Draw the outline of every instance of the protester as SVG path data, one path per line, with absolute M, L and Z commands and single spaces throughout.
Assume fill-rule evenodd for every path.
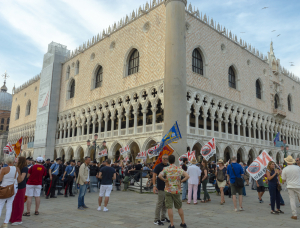
M 70 196 L 74 197 L 75 196 L 72 191 L 73 183 L 75 177 L 75 182 L 76 180 L 75 166 L 75 162 L 73 159 L 71 162 L 70 160 L 70 165 L 66 167 L 65 172 L 64 172 L 62 180 L 64 181 L 65 179 L 65 191 L 64 196 L 67 197 L 68 197 L 67 191 L 69 187 L 69 196 Z
M 261 178 L 256 181 L 255 181 L 257 186 L 258 198 L 260 203 L 261 203 L 265 202 L 262 200 L 262 196 L 263 196 L 265 192 L 264 181 L 263 183 L 264 176 L 261 177 Z
M 55 195 L 56 186 L 58 179 L 59 172 L 60 166 L 60 158 L 57 158 L 55 163 L 52 165 L 51 166 L 49 170 L 50 185 L 46 196 L 46 200 L 47 198 L 48 200 L 50 195 L 50 198 L 58 198 Z
M 201 177 L 201 181 L 204 193 L 204 197 L 202 201 L 200 202 L 205 203 L 211 201 L 210 196 L 207 190 L 208 176 L 208 164 L 206 160 L 202 160 L 202 164 L 201 162 L 203 168 L 202 169 Z
M 103 196 L 105 195 L 105 198 L 104 207 L 103 211 L 106 212 L 108 211 L 107 206 L 112 189 L 112 183 L 116 178 L 116 172 L 114 168 L 109 166 L 111 165 L 111 159 L 107 159 L 106 162 L 106 166 L 102 168 L 101 169 L 99 173 L 99 177 L 102 181 L 101 180 L 101 185 L 98 202 L 99 204 L 98 211 L 101 211 L 101 207 L 102 201 Z
M 236 157 L 232 157 L 231 162 L 232 162 L 227 168 L 227 180 L 229 184 L 230 182 L 231 191 L 233 202 L 235 209 L 234 209 L 237 213 L 237 202 L 236 195 L 238 192 L 239 198 L 239 209 L 240 211 L 244 211 L 243 206 L 242 208 L 243 194 L 243 187 L 245 186 L 239 186 L 238 178 L 242 178 L 243 174 L 244 174 L 243 169 L 243 167 L 239 164 L 237 163 L 237 159 Z
M 225 202 L 224 194 L 224 190 L 226 183 L 226 168 L 222 159 L 221 158 L 218 162 L 218 166 L 215 175 L 216 175 L 218 188 L 220 189 L 221 196 L 221 200 L 220 204 L 223 205 Z
M 292 217 L 290 218 L 297 220 L 297 215 L 296 200 L 296 196 L 297 194 L 299 200 L 300 198 L 300 167 L 298 166 L 292 165 L 296 162 L 295 161 L 292 156 L 288 156 L 288 157 L 284 159 L 288 166 L 284 168 L 282 172 L 282 179 L 283 183 L 287 182 L 287 187 L 290 200 L 290 203 L 292 211 Z
M 171 166 L 165 167 L 159 175 L 159 179 L 165 182 L 165 204 L 168 211 L 170 222 L 169 228 L 175 228 L 174 224 L 173 215 L 173 205 L 174 203 L 174 207 L 178 210 L 178 214 L 179 214 L 181 218 L 181 222 L 180 226 L 185 228 L 186 226 L 187 228 L 184 218 L 184 213 L 182 207 L 182 202 L 180 198 L 181 187 L 181 183 L 186 181 L 189 179 L 189 175 L 182 169 L 181 168 L 174 165 L 175 161 L 175 157 L 174 155 L 170 155 L 168 159 Z M 181 178 L 183 175 L 185 179 L 181 180 Z M 195 169 L 199 169 L 195 165 Z M 195 163 L 193 164 L 196 164 L 196 160 Z M 195 174 L 198 175 L 199 173 Z
M 89 207 L 87 207 L 84 202 L 84 197 L 86 193 L 86 191 L 90 181 L 89 178 L 89 164 L 91 160 L 91 158 L 87 156 L 86 158 L 85 156 L 85 162 L 80 166 L 77 182 L 80 186 L 80 190 L 78 198 L 78 210 L 84 210 Z
M 183 185 L 182 198 L 182 202 L 188 201 L 187 200 L 186 195 L 188 187 L 188 183 L 186 180 L 184 183 L 183 181 Z M 183 169 L 185 171 L 187 171 L 187 166 L 188 160 L 187 158 L 183 158 L 182 170 Z
M 12 211 L 11 217 L 9 222 L 13 224 L 11 225 L 17 225 L 22 224 L 22 216 L 24 209 L 24 203 L 26 187 L 27 178 L 28 170 L 26 159 L 25 157 L 19 157 L 18 160 L 16 167 L 18 167 L 21 172 L 21 176 L 23 180 L 23 181 L 18 184 L 18 190 L 16 194 L 13 202 Z
M 119 165 L 117 161 L 116 160 L 114 167 L 116 174 L 116 178 L 114 182 L 115 182 L 115 184 L 117 191 L 118 191 L 122 190 L 120 188 L 122 177 L 122 173 L 121 171 L 122 169 Z
M 268 164 L 266 173 L 268 181 L 269 191 L 271 198 L 271 214 L 275 214 L 284 213 L 284 212 L 280 210 L 280 195 L 279 186 L 280 186 L 278 178 L 279 178 L 279 170 L 277 169 L 275 169 L 275 163 L 272 161 L 271 160 Z M 276 201 L 277 211 L 275 211 L 275 210 L 275 203 Z
M 130 163 L 130 161 L 127 161 L 127 164 L 125 168 L 125 177 L 123 181 L 124 185 L 124 190 L 122 191 L 127 191 L 129 182 L 130 180 L 130 172 L 134 170 L 133 169 Z
M 23 216 L 30 216 L 30 211 L 31 207 L 32 197 L 35 197 L 35 205 L 36 203 L 35 211 L 35 215 L 39 215 L 40 197 L 41 190 L 42 186 L 42 182 L 45 175 L 46 177 L 46 168 L 42 165 L 43 159 L 42 157 L 37 157 L 37 163 L 29 169 L 28 174 L 28 179 L 26 187 L 26 191 L 25 195 L 27 196 L 27 212 L 24 213 Z
M 170 222 L 170 221 L 166 216 L 167 209 L 165 203 L 165 190 L 164 192 L 165 186 L 165 182 L 159 178 L 157 178 L 157 177 L 165 167 L 168 167 L 168 154 L 167 156 L 166 154 L 162 156 L 162 163 L 159 164 L 155 166 L 153 173 L 153 192 L 154 194 L 158 193 L 158 198 L 155 211 L 155 215 L 154 224 L 157 225 L 164 225 L 164 222 Z M 157 181 L 157 186 L 156 183 L 156 179 Z
M 194 204 L 197 204 L 197 194 L 198 186 L 200 183 L 201 171 L 199 167 L 197 166 L 196 165 L 197 161 L 196 159 L 192 159 L 191 163 L 192 165 L 188 167 L 187 172 L 187 173 L 190 177 L 187 182 L 188 182 L 188 202 L 186 203 L 190 204 L 192 197 L 192 191 L 193 193 L 193 198 Z
M 1 185 L 0 186 L 9 188 L 12 190 L 7 190 L 8 192 L 12 192 L 13 194 L 11 197 L 0 199 L 0 216 L 1 216 L 4 205 L 6 202 L 6 214 L 4 222 L 2 226 L 3 227 L 8 227 L 8 223 L 11 216 L 12 210 L 12 206 L 13 202 L 18 190 L 17 188 L 18 184 L 19 183 L 23 181 L 23 179 L 19 168 L 14 166 L 14 157 L 8 157 L 4 160 L 7 165 L 8 166 L 1 169 L 0 178 L 0 182 L 2 181 Z

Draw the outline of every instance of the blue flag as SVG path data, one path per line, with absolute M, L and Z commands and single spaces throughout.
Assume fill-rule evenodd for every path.
M 162 139 L 159 146 L 156 150 L 153 151 L 153 155 L 156 156 L 158 156 L 161 151 L 162 151 L 165 146 L 169 144 L 182 138 L 181 135 L 177 122 L 177 120 L 174 125 L 172 127 Z
M 277 132 L 277 133 L 274 139 L 274 146 L 275 146 L 277 141 L 279 141 L 280 132 Z

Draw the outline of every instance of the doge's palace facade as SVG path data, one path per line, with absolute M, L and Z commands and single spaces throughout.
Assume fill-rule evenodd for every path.
M 286 139 L 289 149 L 288 153 L 294 157 L 299 156 L 300 126 L 300 103 L 296 99 L 300 94 L 300 80 L 280 65 L 280 60 L 275 57 L 272 42 L 268 54 L 264 55 L 211 18 L 186 4 L 186 0 L 153 0 L 119 21 L 70 52 L 63 50 L 66 55 L 60 68 L 54 66 L 52 77 L 57 77 L 53 74 L 58 71 L 60 76 L 51 87 L 50 101 L 55 94 L 59 96 L 58 102 L 49 106 L 49 110 L 54 110 L 57 104 L 57 111 L 49 111 L 49 119 L 54 123 L 46 129 L 53 129 L 46 131 L 45 140 L 51 147 L 40 145 L 38 150 L 36 139 L 42 140 L 40 135 L 36 137 L 37 130 L 41 130 L 42 123 L 37 120 L 40 104 L 44 105 L 46 98 L 41 91 L 44 87 L 41 78 L 43 72 L 27 83 L 14 90 L 9 137 L 8 141 L 14 142 L 23 136 L 24 140 L 22 154 L 26 156 L 44 156 L 48 158 L 62 157 L 66 160 L 73 159 L 80 160 L 87 155 L 93 156 L 93 151 L 88 149 L 86 141 L 94 139 L 94 134 L 98 134 L 97 145 L 106 139 L 108 150 L 108 156 L 114 159 L 119 157 L 118 149 L 129 144 L 133 158 L 140 151 L 147 150 L 154 143 L 161 140 L 162 135 L 170 129 L 172 121 L 178 120 L 184 138 L 173 146 L 179 154 L 183 154 L 188 146 L 199 155 L 201 147 L 212 137 L 216 137 L 217 157 L 227 160 L 233 156 L 237 156 L 239 161 L 250 162 L 263 150 L 267 150 L 277 162 L 282 162 L 284 155 L 279 148 L 274 147 L 273 137 L 279 130 L 282 139 Z M 179 14 L 174 14 L 174 8 L 181 10 Z M 176 51 L 172 50 L 172 45 L 177 46 Z M 53 43 L 57 47 L 66 47 Z

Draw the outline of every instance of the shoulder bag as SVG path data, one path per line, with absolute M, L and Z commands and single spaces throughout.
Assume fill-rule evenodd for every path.
M 5 187 L 0 187 L 0 199 L 6 199 L 12 197 L 14 194 L 14 184 L 10 185 L 9 185 Z M 14 179 L 16 179 L 16 176 L 17 170 L 16 170 Z
M 243 188 L 244 186 L 244 182 L 242 178 L 239 178 L 237 177 L 232 164 L 231 163 L 231 167 L 235 176 L 235 186 L 238 188 Z

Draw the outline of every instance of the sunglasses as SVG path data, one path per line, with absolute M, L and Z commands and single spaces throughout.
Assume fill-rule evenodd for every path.
M 162 160 L 168 160 L 168 158 L 162 158 Z

